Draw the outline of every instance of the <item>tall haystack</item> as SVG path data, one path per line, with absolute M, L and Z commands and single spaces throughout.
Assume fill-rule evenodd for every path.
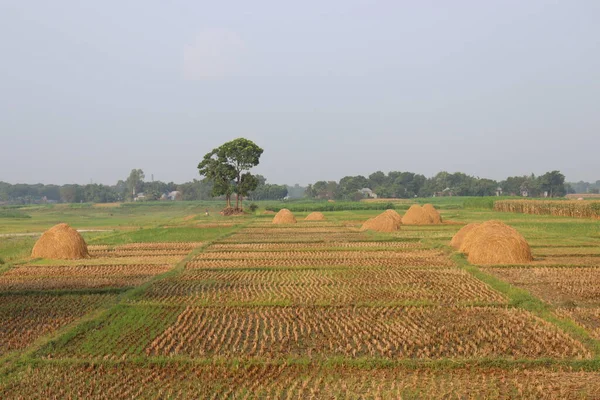
M 287 209 L 281 209 L 275 216 L 273 220 L 274 225 L 275 224 L 290 224 L 297 223 L 296 219 L 292 212 Z
M 433 224 L 441 224 L 442 222 L 442 218 L 440 214 L 436 208 L 431 204 L 425 204 L 422 208 L 425 213 L 429 215 L 431 219 Z
M 368 220 L 364 223 L 360 229 L 361 231 L 370 230 L 381 232 L 393 232 L 398 230 L 402 222 L 395 217 L 389 213 L 383 212 L 385 213 L 380 214 L 375 217 Z
M 318 221 L 325 220 L 325 216 L 320 212 L 312 212 L 304 219 L 307 221 Z
M 34 246 L 31 255 L 34 258 L 59 259 L 81 259 L 89 257 L 86 243 L 81 235 L 74 229 L 65 223 L 61 223 L 47 230 L 38 240 Z
M 480 226 L 482 224 L 478 223 L 471 223 L 466 225 L 457 232 L 452 239 L 450 243 L 450 245 L 456 249 L 460 249 L 465 237 L 469 233 L 474 229 Z
M 533 260 L 530 248 L 527 242 L 521 234 L 516 230 L 500 221 L 488 221 L 473 229 L 466 235 L 460 248 L 460 250 L 468 255 L 469 262 L 473 264 L 484 265 L 509 264 L 520 264 L 527 263 Z
M 402 217 L 399 213 L 392 209 L 388 209 L 381 214 L 383 215 L 387 215 L 391 217 L 395 221 L 398 226 L 402 224 Z
M 410 225 L 427 225 L 433 223 L 432 219 L 428 213 L 424 211 L 422 207 L 417 204 L 413 204 L 407 211 L 402 218 L 402 223 Z

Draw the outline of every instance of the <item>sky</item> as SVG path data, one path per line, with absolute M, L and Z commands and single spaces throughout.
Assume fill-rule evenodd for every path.
M 115 183 L 135 168 L 143 169 L 147 178 L 181 183 L 198 177 L 197 165 L 207 151 L 239 136 L 251 139 L 265 150 L 255 171 L 267 177 L 269 183 L 305 184 L 378 171 L 411 171 L 430 176 L 442 170 L 501 180 L 508 176 L 561 170 L 569 181 L 600 180 L 600 2 L 596 0 L 400 1 L 161 1 L 1 0 L 0 9 L 0 180 L 12 183 Z

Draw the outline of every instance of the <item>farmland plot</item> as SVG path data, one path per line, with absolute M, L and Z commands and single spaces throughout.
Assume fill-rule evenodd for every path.
M 65 289 L 80 289 L 136 286 L 145 282 L 155 275 L 168 271 L 172 266 L 168 264 L 161 264 L 87 265 L 27 265 L 15 267 L 0 276 L 0 290 L 12 291 L 17 290 L 42 290 Z
M 23 349 L 32 343 L 38 338 L 72 322 L 94 309 L 117 296 L 113 294 L 9 294 L 3 293 L 0 297 L 0 356 L 11 350 Z
M 162 280 L 155 283 L 146 291 L 142 301 L 172 304 L 248 304 L 282 304 L 309 305 L 313 304 L 354 305 L 425 304 L 506 304 L 506 299 L 498 293 L 464 271 L 452 268 L 440 269 L 396 268 L 338 268 L 336 269 L 319 269 L 203 270 L 190 270 L 178 277 Z
M 557 304 L 571 303 L 600 306 L 600 268 L 565 267 L 529 267 L 527 268 L 488 268 L 489 271 L 509 282 L 529 290 L 546 301 Z
M 351 307 L 334 308 L 324 307 L 255 307 L 251 308 L 221 307 L 188 307 L 177 318 L 177 322 L 156 338 L 146 350 L 148 355 L 166 356 L 183 355 L 194 357 L 226 356 L 231 357 L 260 357 L 277 358 L 293 356 L 306 356 L 319 359 L 340 356 L 352 358 L 366 356 L 374 357 L 435 359 L 444 357 L 459 358 L 478 358 L 485 357 L 520 358 L 524 357 L 587 358 L 592 355 L 582 345 L 549 324 L 521 310 L 486 307 L 461 308 L 453 307 Z
M 318 364 L 303 365 L 253 365 L 237 367 L 218 365 L 161 364 L 157 365 L 138 365 L 133 363 L 77 365 L 67 368 L 63 364 L 49 364 L 26 370 L 19 378 L 0 386 L 0 397 L 39 398 L 100 398 L 105 399 L 162 398 L 177 399 L 200 398 L 218 399 L 229 398 L 286 399 L 328 398 L 362 398 L 385 399 L 416 398 L 436 399 L 445 398 L 486 398 L 505 399 L 524 398 L 531 399 L 550 398 L 567 399 L 600 398 L 600 374 L 559 370 L 499 370 L 457 369 L 448 371 L 430 370 L 414 370 L 398 368 L 366 369 L 343 367 L 323 367 Z

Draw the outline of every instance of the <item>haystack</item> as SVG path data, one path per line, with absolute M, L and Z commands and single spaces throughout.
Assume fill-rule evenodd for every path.
M 431 216 L 419 205 L 415 204 L 410 207 L 407 211 L 402 218 L 402 223 L 412 225 L 427 225 L 433 223 Z
M 38 240 L 34 246 L 31 255 L 34 258 L 61 259 L 81 259 L 89 257 L 87 245 L 82 236 L 74 229 L 65 223 L 61 223 L 47 230 Z
M 398 218 L 387 212 L 385 212 L 375 217 L 368 220 L 364 223 L 360 229 L 361 231 L 370 230 L 381 232 L 393 232 L 398 230 L 401 224 Z
M 274 225 L 275 224 L 290 224 L 297 223 L 296 219 L 292 212 L 287 209 L 281 209 L 275 216 L 273 220 Z
M 473 264 L 484 265 L 507 264 L 521 264 L 529 262 L 533 260 L 530 248 L 527 242 L 521 234 L 516 230 L 500 221 L 488 221 L 473 229 L 466 235 L 460 248 L 460 250 L 468 255 L 469 262 Z
M 387 215 L 391 217 L 395 221 L 398 226 L 402 224 L 402 216 L 392 209 L 388 209 L 381 214 L 383 215 Z
M 442 222 L 442 218 L 440 214 L 436 208 L 431 204 L 425 204 L 422 208 L 425 213 L 429 215 L 431 219 L 433 224 L 441 224 Z
M 325 220 L 325 216 L 320 212 L 311 212 L 305 219 L 305 220 L 310 221 L 316 221 Z
M 469 233 L 474 229 L 480 226 L 482 224 L 478 223 L 471 223 L 466 225 L 457 232 L 452 239 L 450 243 L 450 245 L 456 249 L 460 249 L 465 237 Z

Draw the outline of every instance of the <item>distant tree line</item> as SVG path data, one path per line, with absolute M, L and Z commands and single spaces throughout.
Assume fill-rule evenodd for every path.
M 318 199 L 351 200 L 357 200 L 370 196 L 371 192 L 362 189 L 369 189 L 380 198 L 403 198 L 445 196 L 493 196 L 497 194 L 536 197 L 559 197 L 573 191 L 572 187 L 565 183 L 565 176 L 558 171 L 551 171 L 539 176 L 531 175 L 509 177 L 505 180 L 499 182 L 495 180 L 471 176 L 460 172 L 450 173 L 443 171 L 430 178 L 411 172 L 405 172 L 393 171 L 386 174 L 378 170 L 367 177 L 361 176 L 347 176 L 338 181 L 319 181 L 309 185 L 306 190 L 306 197 Z
M 85 185 L 71 184 L 62 185 L 26 184 L 11 184 L 0 181 L 0 203 L 17 204 L 64 203 L 106 203 L 122 201 L 132 201 L 143 193 L 143 201 L 149 201 L 166 200 L 168 194 L 174 193 L 176 200 L 192 201 L 197 200 L 209 200 L 222 197 L 213 197 L 213 183 L 205 179 L 178 184 L 171 182 L 153 181 L 145 182 L 143 170 L 133 170 L 128 179 L 118 181 L 116 185 L 90 184 Z M 247 197 L 251 200 L 281 200 L 288 195 L 287 186 L 269 184 L 263 176 L 257 175 L 258 183 L 256 189 Z
M 360 200 L 366 196 L 360 189 L 369 188 L 380 198 L 403 198 L 441 196 L 495 196 L 499 187 L 504 195 L 543 197 L 546 192 L 549 197 L 559 197 L 569 193 L 600 193 L 600 180 L 593 183 L 584 182 L 566 183 L 565 178 L 559 171 L 551 171 L 539 176 L 529 175 L 509 177 L 502 181 L 498 181 L 470 176 L 460 172 L 456 173 L 441 172 L 430 178 L 420 174 L 393 171 L 386 174 L 378 171 L 366 177 L 362 176 L 347 176 L 338 181 L 319 181 L 306 187 L 269 184 L 263 175 L 254 175 L 257 181 L 256 188 L 248 193 L 247 199 L 252 201 L 265 200 L 281 200 L 287 197 L 294 198 L 301 198 L 347 200 Z M 126 179 L 118 181 L 115 185 L 91 184 L 82 185 L 76 184 L 57 185 L 49 184 L 11 184 L 0 181 L 0 202 L 12 204 L 25 204 L 51 202 L 76 203 L 85 202 L 103 203 L 121 201 L 132 201 L 142 192 L 146 201 L 159 200 L 169 193 L 176 192 L 176 200 L 209 200 L 225 196 L 213 196 L 213 182 L 207 179 L 195 179 L 190 182 L 180 183 L 156 181 L 145 181 L 144 171 L 135 168 Z

